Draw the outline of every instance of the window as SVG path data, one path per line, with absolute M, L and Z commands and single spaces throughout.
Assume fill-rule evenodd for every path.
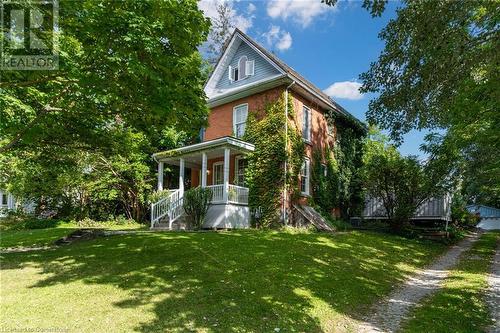
M 232 82 L 236 82 L 238 81 L 254 75 L 254 62 L 252 59 L 250 62 L 246 56 L 241 56 L 243 57 L 240 57 L 236 66 L 235 67 L 231 66 L 229 66 L 228 74 L 229 76 L 229 80 Z
M 303 107 L 303 114 L 302 118 L 303 124 L 302 132 L 303 138 L 305 141 L 310 142 L 311 140 L 311 111 L 308 107 L 304 106 Z
M 308 158 L 306 157 L 302 165 L 301 172 L 301 193 L 305 195 L 309 195 L 310 169 L 310 162 Z
M 199 141 L 202 142 L 204 141 L 205 135 L 205 130 L 206 132 L 205 128 L 201 128 L 199 132 Z
M 241 156 L 239 156 L 235 158 L 235 184 L 239 186 L 245 186 L 245 171 L 247 167 L 248 163 L 248 161 Z
M 218 185 L 223 184 L 224 180 L 223 175 L 223 162 L 217 162 L 213 164 L 213 185 Z
M 238 64 L 238 71 L 239 75 L 238 79 L 240 80 L 246 78 L 246 69 L 247 57 L 245 56 L 243 56 L 239 59 Z
M 323 163 L 322 162 L 321 167 L 322 173 L 324 177 L 327 177 L 327 165 Z
M 245 131 L 246 123 L 248 112 L 248 104 L 244 104 L 234 107 L 233 112 L 233 132 L 235 136 L 235 137 L 240 138 L 244 135 Z

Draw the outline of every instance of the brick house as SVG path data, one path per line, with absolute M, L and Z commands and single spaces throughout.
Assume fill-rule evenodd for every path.
M 158 163 L 158 190 L 164 190 L 164 164 L 179 166 L 179 187 L 170 191 L 170 197 L 151 205 L 151 228 L 163 225 L 173 228 L 175 221 L 182 217 L 182 198 L 187 184 L 191 187 L 211 187 L 213 194 L 212 204 L 209 210 L 204 227 L 211 228 L 247 228 L 250 224 L 250 211 L 248 205 L 248 188 L 244 187 L 245 154 L 256 149 L 253 145 L 242 140 L 248 114 L 263 108 L 266 104 L 275 101 L 284 95 L 291 96 L 296 117 L 305 144 L 304 159 L 299 187 L 302 195 L 298 202 L 305 206 L 312 193 L 311 182 L 311 163 L 313 149 L 319 148 L 323 151 L 327 146 L 332 147 L 335 143 L 336 129 L 334 123 L 327 121 L 327 113 L 338 113 L 353 118 L 350 114 L 319 89 L 296 72 L 241 31 L 236 30 L 231 37 L 205 87 L 205 91 L 210 112 L 208 119 L 208 127 L 202 130 L 202 142 L 169 151 L 156 153 L 153 157 Z M 282 216 L 286 220 L 288 211 L 293 203 L 289 202 L 283 201 Z

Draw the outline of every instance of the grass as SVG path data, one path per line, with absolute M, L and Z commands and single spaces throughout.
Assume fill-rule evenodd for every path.
M 497 244 L 500 239 L 500 233 L 486 233 L 477 241 L 471 249 L 463 254 L 459 263 L 444 283 L 443 287 L 435 294 L 426 299 L 414 312 L 411 320 L 404 325 L 404 332 L 485 332 L 487 327 L 491 322 L 487 305 L 485 301 L 485 293 L 487 286 L 487 277 L 490 270 L 490 266 Z
M 0 230 L 0 248 L 44 246 L 51 245 L 54 241 L 67 235 L 78 228 L 77 223 L 61 222 L 54 228 L 39 229 L 19 230 Z M 138 224 L 115 225 L 111 224 L 103 224 L 103 227 L 107 230 L 124 230 L 139 229 L 145 226 Z
M 50 250 L 2 254 L 1 283 L 0 328 L 32 329 L 57 328 L 80 332 L 121 332 L 125 331 L 152 332 L 273 332 L 277 327 L 282 332 L 331 332 L 348 330 L 353 320 L 359 319 L 372 303 L 387 294 L 417 268 L 427 264 L 445 249 L 443 245 L 369 232 L 353 232 L 330 235 L 325 234 L 258 231 L 250 231 L 183 233 L 141 233 L 107 237 Z

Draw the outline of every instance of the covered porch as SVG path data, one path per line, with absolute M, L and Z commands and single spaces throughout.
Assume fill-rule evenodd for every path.
M 244 174 L 246 163 L 245 155 L 255 149 L 253 145 L 233 137 L 224 137 L 208 141 L 172 150 L 154 154 L 154 158 L 158 164 L 158 173 L 157 190 L 162 191 L 168 189 L 170 194 L 167 200 L 163 199 L 151 205 L 151 225 L 152 229 L 160 220 L 169 220 L 169 229 L 174 221 L 181 217 L 183 213 L 182 208 L 184 193 L 187 189 L 199 187 L 212 189 L 212 199 L 211 204 L 204 227 L 210 228 L 216 227 L 227 228 L 244 227 L 249 224 L 248 203 L 248 188 L 244 186 Z M 173 184 L 172 179 L 166 185 L 164 172 L 166 166 L 170 166 L 172 170 L 178 171 L 178 184 Z

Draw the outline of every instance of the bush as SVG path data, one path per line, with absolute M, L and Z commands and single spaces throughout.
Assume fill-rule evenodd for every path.
M 464 198 L 459 194 L 455 194 L 452 199 L 451 208 L 451 214 L 452 224 L 457 227 L 468 228 L 475 227 L 480 219 L 477 215 L 470 213 L 466 208 L 466 204 Z
M 189 229 L 200 229 L 204 222 L 207 212 L 208 212 L 209 204 L 212 198 L 212 193 L 211 189 L 198 187 L 184 192 L 183 207 L 185 212 L 187 216 L 186 221 Z
M 155 203 L 161 200 L 161 199 L 169 197 L 171 193 L 170 190 L 164 190 L 160 191 L 156 191 L 151 193 L 148 197 L 148 201 L 151 203 Z
M 132 219 L 127 219 L 124 215 L 120 215 L 116 217 L 111 217 L 107 220 L 101 221 L 97 221 L 90 218 L 85 218 L 75 223 L 81 228 L 108 228 L 112 226 L 126 226 L 136 224 L 138 223 Z
M 12 224 L 8 227 L 8 229 L 13 230 L 25 230 L 42 229 L 53 228 L 57 227 L 60 223 L 60 220 L 54 219 L 40 219 L 32 217 L 31 217 L 23 220 L 23 221 Z

